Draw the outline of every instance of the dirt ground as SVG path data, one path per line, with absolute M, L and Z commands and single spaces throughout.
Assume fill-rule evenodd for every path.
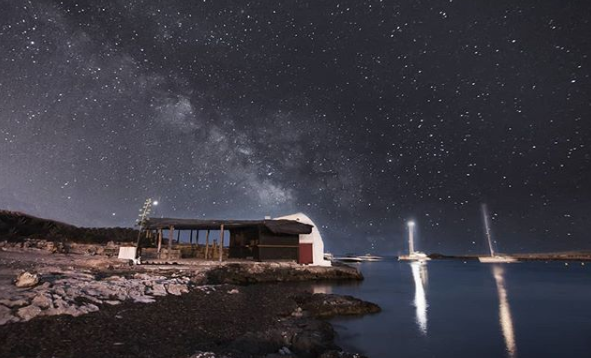
M 87 358 L 102 357 L 187 357 L 199 351 L 232 352 L 231 343 L 248 332 L 262 332 L 273 327 L 281 317 L 289 316 L 296 306 L 294 301 L 289 299 L 290 293 L 278 286 L 260 285 L 237 287 L 220 285 L 210 289 L 201 290 L 196 289 L 185 295 L 163 297 L 150 304 L 126 303 L 112 307 L 105 307 L 97 312 L 78 317 L 66 316 L 40 317 L 28 322 L 0 326 L 0 357 L 83 357 Z M 228 294 L 234 288 L 238 293 Z
M 276 357 L 281 349 L 292 349 L 293 355 L 282 352 L 284 357 L 316 357 L 339 349 L 333 343 L 334 333 L 330 324 L 302 311 L 301 291 L 294 286 L 271 282 L 329 278 L 344 279 L 358 279 L 362 276 L 350 267 L 330 268 L 303 268 L 299 265 L 280 263 L 226 262 L 222 265 L 212 261 L 181 261 L 174 264 L 161 264 L 130 266 L 125 261 L 99 256 L 53 254 L 40 250 L 1 250 L 0 255 L 0 296 L 11 299 L 18 291 L 12 282 L 17 273 L 24 271 L 35 272 L 43 278 L 62 272 L 87 273 L 98 280 L 113 275 L 124 277 L 140 273 L 151 275 L 192 277 L 188 294 L 158 296 L 152 304 L 123 301 L 116 305 L 99 304 L 100 310 L 75 317 L 65 314 L 50 316 L 40 315 L 28 321 L 12 322 L 0 326 L 0 357 L 85 357 L 157 357 L 176 358 L 197 357 L 200 352 L 214 352 L 216 357 Z M 347 309 L 351 303 L 360 309 L 360 313 L 377 312 L 351 299 L 334 301 Z M 339 352 L 338 357 L 352 357 L 356 355 L 343 355 Z

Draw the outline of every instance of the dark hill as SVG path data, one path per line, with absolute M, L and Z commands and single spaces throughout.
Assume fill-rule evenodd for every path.
M 109 241 L 122 242 L 133 242 L 137 236 L 137 230 L 129 228 L 84 228 L 53 220 L 41 218 L 18 212 L 0 210 L 0 240 L 6 240 L 10 242 L 18 242 L 23 241 L 27 238 L 43 239 L 50 241 L 65 241 L 81 243 L 94 243 L 101 244 Z

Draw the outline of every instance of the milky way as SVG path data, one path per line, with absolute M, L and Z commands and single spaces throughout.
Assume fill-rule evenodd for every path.
M 297 1 L 237 2 L 207 1 L 1 1 L 0 26 L 0 208 L 22 211 L 86 226 L 131 226 L 143 201 L 149 196 L 160 200 L 156 216 L 252 219 L 304 211 L 318 223 L 330 249 L 395 253 L 404 248 L 404 220 L 417 220 L 421 249 L 430 252 L 480 252 L 486 249 L 478 205 L 486 201 L 493 214 L 493 232 L 501 251 L 534 251 L 591 248 L 591 158 L 590 3 L 585 2 L 538 1 L 526 7 L 517 2 L 439 1 Z

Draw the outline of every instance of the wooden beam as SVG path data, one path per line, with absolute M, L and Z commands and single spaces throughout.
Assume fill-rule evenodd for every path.
M 172 248 L 172 244 L 174 237 L 174 226 L 170 226 L 169 229 L 169 235 L 168 246 L 168 250 L 167 259 L 170 259 L 171 257 Z
M 158 231 L 158 235 L 157 252 L 157 256 L 159 260 L 161 258 L 162 240 L 163 232 L 162 234 L 162 229 L 159 229 Z
M 140 252 L 140 244 L 142 232 L 142 226 L 140 226 L 138 230 L 138 235 L 136 245 L 136 252 L 135 256 L 136 260 L 139 256 Z
M 220 236 L 219 255 L 219 262 L 222 262 L 223 258 L 223 251 L 224 233 L 224 225 L 222 224 L 220 228 Z
M 209 238 L 210 230 L 208 230 L 206 231 L 206 235 L 205 252 L 205 257 L 206 261 L 208 259 L 209 243 Z

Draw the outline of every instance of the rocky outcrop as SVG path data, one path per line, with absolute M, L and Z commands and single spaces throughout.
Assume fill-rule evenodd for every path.
M 119 245 L 111 241 L 104 244 L 94 244 L 80 243 L 65 241 L 54 241 L 42 239 L 30 238 L 25 238 L 17 242 L 5 241 L 0 241 L 0 249 L 24 252 L 44 252 L 70 254 L 75 254 L 89 256 L 105 256 L 110 257 L 117 256 Z
M 330 294 L 316 293 L 318 294 L 307 294 L 299 295 L 294 298 L 303 311 L 307 312 L 314 317 L 323 318 L 328 318 L 336 316 L 349 315 L 361 315 L 380 312 L 381 308 L 377 305 L 373 303 L 361 300 L 351 296 L 345 296 Z M 293 313 L 297 315 L 297 311 Z
M 349 314 L 362 314 L 380 311 L 377 305 L 359 300 L 349 296 L 301 294 L 293 298 L 295 302 L 304 307 L 297 306 L 290 316 L 279 319 L 276 325 L 266 331 L 249 332 L 233 341 L 228 346 L 228 350 L 241 352 L 253 356 L 263 356 L 267 358 L 290 357 L 310 358 L 314 357 L 335 358 L 363 358 L 362 355 L 342 351 L 334 344 L 335 332 L 330 322 L 316 319 L 328 317 L 342 313 Z
M 27 321 L 38 316 L 66 315 L 77 316 L 98 311 L 102 305 L 116 305 L 124 301 L 131 301 L 139 303 L 151 303 L 155 301 L 155 296 L 180 295 L 189 292 L 190 277 L 167 277 L 156 275 L 141 274 L 139 273 L 127 278 L 115 275 L 99 279 L 91 274 L 76 272 L 65 272 L 55 275 L 41 277 L 45 282 L 39 286 L 30 288 L 31 284 L 39 284 L 40 276 L 27 273 L 20 275 L 16 283 L 21 282 L 18 288 L 29 288 L 7 293 L 7 298 L 0 300 L 0 325 L 12 322 Z
M 300 265 L 293 263 L 261 262 L 253 262 L 251 263 L 227 263 L 219 267 L 209 270 L 206 274 L 206 279 L 209 284 L 245 284 L 267 282 L 313 281 L 316 280 L 363 280 L 363 276 L 356 268 L 345 265 L 334 266 L 330 267 L 308 266 Z

